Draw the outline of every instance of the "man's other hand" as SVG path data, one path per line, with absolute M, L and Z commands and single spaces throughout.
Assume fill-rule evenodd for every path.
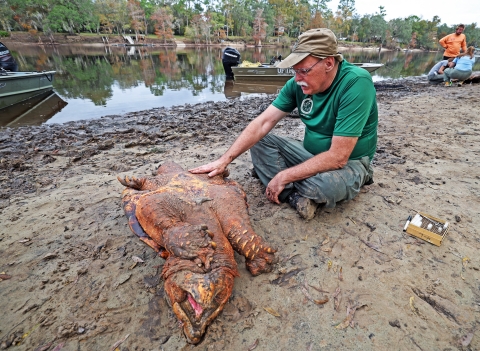
M 268 199 L 272 202 L 279 204 L 280 204 L 280 201 L 278 197 L 280 194 L 284 189 L 286 184 L 289 184 L 284 182 L 282 172 L 280 172 L 271 180 L 267 186 L 265 194 Z

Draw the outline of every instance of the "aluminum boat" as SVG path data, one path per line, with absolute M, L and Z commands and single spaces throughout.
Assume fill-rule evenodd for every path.
M 4 70 L 0 70 L 0 109 L 7 107 L 45 92 L 53 89 L 53 81 L 56 71 L 30 72 L 12 72 Z
M 268 64 L 263 64 L 257 67 L 241 67 L 241 65 L 231 67 L 235 80 L 253 79 L 260 80 L 287 80 L 294 76 L 294 71 L 290 68 L 278 68 Z M 352 63 L 357 66 L 365 69 L 370 72 L 373 72 L 383 66 L 383 64 L 373 63 Z

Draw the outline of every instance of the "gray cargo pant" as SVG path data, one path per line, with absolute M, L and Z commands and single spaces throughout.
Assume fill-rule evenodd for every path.
M 442 74 L 431 74 L 427 76 L 430 84 L 439 84 L 443 82 L 444 82 L 444 75 Z
M 289 193 L 297 191 L 301 196 L 312 199 L 317 203 L 324 204 L 326 208 L 331 208 L 335 207 L 336 202 L 353 199 L 359 192 L 361 186 L 372 179 L 373 175 L 373 170 L 368 156 L 358 160 L 349 160 L 346 165 L 341 169 L 317 174 L 309 178 L 296 182 L 288 184 L 279 196 L 279 200 L 283 202 L 287 201 Z M 295 139 L 277 136 L 273 134 L 268 134 L 250 149 L 254 168 L 262 183 L 267 186 L 271 179 L 281 171 L 301 163 L 309 159 L 314 156 L 303 147 L 303 143 Z
M 471 76 L 472 72 L 473 71 L 462 71 L 455 68 L 448 68 L 444 70 L 444 81 L 446 82 L 450 82 L 452 78 L 453 79 L 457 79 L 461 81 L 465 80 Z

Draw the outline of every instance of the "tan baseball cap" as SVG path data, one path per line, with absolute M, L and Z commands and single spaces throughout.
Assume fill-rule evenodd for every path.
M 298 40 L 293 49 L 291 54 L 287 56 L 285 60 L 281 61 L 276 67 L 281 68 L 288 68 L 294 66 L 308 56 L 311 55 L 322 59 L 331 56 L 335 57 L 336 60 L 340 62 L 343 60 L 343 56 L 337 51 L 338 48 L 337 39 L 334 33 L 329 28 L 318 28 L 314 29 L 311 29 L 301 34 L 298 38 Z

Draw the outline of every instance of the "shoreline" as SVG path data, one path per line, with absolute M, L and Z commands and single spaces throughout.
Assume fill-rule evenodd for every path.
M 45 43 L 16 42 L 11 42 L 8 44 L 12 46 L 19 45 L 25 45 L 48 46 L 64 46 L 68 45 L 83 46 L 109 46 L 118 47 L 122 46 L 129 47 L 177 47 L 181 48 L 188 47 L 192 48 L 199 47 L 225 47 L 229 46 L 233 47 L 264 48 L 271 48 L 282 47 L 284 46 L 272 45 L 268 45 L 257 46 L 248 44 L 236 43 L 226 43 L 204 44 L 199 44 L 185 43 L 180 46 L 173 44 L 160 44 L 156 43 L 146 44 L 141 44 L 135 45 L 119 43 L 106 44 L 97 42 L 81 43 L 83 42 L 73 42 L 69 43 L 65 42 Z M 378 47 L 345 46 L 344 46 L 339 46 L 339 49 L 350 50 L 359 50 L 378 51 Z M 395 50 L 382 47 L 381 50 L 384 51 L 393 51 Z M 416 50 L 408 50 L 411 51 L 415 51 L 424 52 L 418 49 Z M 7 43 L 6 39 L 3 41 Z
M 182 42 L 181 46 L 177 45 L 178 40 L 174 40 L 175 42 L 164 44 L 162 39 L 147 38 L 148 43 L 135 45 L 126 44 L 122 37 L 118 35 L 111 37 L 112 43 L 105 44 L 102 40 L 102 35 L 86 36 L 76 35 L 72 36 L 64 34 L 56 34 L 54 43 L 49 42 L 49 38 L 43 34 L 39 38 L 43 38 L 40 43 L 39 41 L 27 33 L 20 33 L 16 32 L 13 36 L 15 38 L 5 37 L 0 40 L 13 46 L 17 44 L 26 45 L 50 46 L 65 45 L 81 45 L 104 46 L 118 46 L 159 47 L 225 47 L 229 46 L 236 47 L 247 47 L 251 48 L 258 47 L 265 48 L 286 47 L 285 45 L 265 44 L 267 45 L 257 46 L 243 42 L 235 42 L 237 41 L 209 44 L 198 44 L 186 42 Z M 431 51 L 427 51 L 419 49 L 396 49 L 374 46 L 345 45 L 340 42 L 339 49 L 361 51 L 361 50 L 370 51 L 380 50 L 381 52 L 390 51 L 428 52 L 437 52 L 442 50 Z

